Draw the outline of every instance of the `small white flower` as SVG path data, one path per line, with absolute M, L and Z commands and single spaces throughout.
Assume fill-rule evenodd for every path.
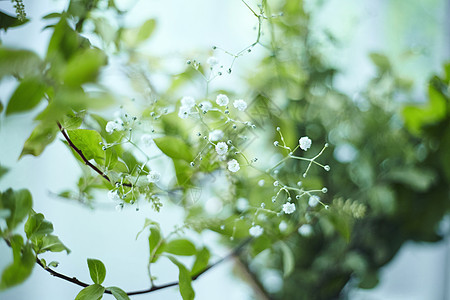
M 264 231 L 264 230 L 261 226 L 257 225 L 256 226 L 252 226 L 249 230 L 249 234 L 254 237 L 258 237 L 262 235 Z
M 312 142 L 310 138 L 306 136 L 305 137 L 301 137 L 299 140 L 299 144 L 301 149 L 305 151 L 307 151 L 311 146 Z
M 108 190 L 107 196 L 109 200 L 114 201 L 121 201 L 120 196 L 117 190 L 110 190 L 109 192 Z
M 238 110 L 243 111 L 247 108 L 247 104 L 244 100 L 240 99 L 233 101 L 233 106 L 238 109 Z
M 224 136 L 224 132 L 222 131 L 223 130 L 217 129 L 209 133 L 209 140 L 215 142 L 213 141 L 217 141 L 223 138 Z
M 282 220 L 279 225 L 279 229 L 281 233 L 282 232 L 286 231 L 286 230 L 288 226 L 288 224 L 283 220 Z
M 300 228 L 299 226 L 298 233 L 301 235 L 307 237 L 312 235 L 313 231 L 313 229 L 311 225 L 309 224 L 303 224 Z
M 296 209 L 295 204 L 293 203 L 288 202 L 284 204 L 283 205 L 283 210 L 285 214 L 292 214 Z
M 181 101 L 182 106 L 189 108 L 189 109 L 195 106 L 195 102 L 194 98 L 193 98 L 189 96 L 186 96 L 182 98 Z
M 309 206 L 313 207 L 317 206 L 318 202 L 319 204 L 320 199 L 321 198 L 315 195 L 311 195 L 313 196 L 310 196 L 308 203 Z
M 117 123 L 113 121 L 109 121 L 106 125 L 105 129 L 106 131 L 107 132 L 111 134 L 114 131 L 118 129 L 118 125 Z
M 216 99 L 216 103 L 221 106 L 225 106 L 228 105 L 229 101 L 229 99 L 226 95 L 222 94 L 219 94 Z
M 115 206 L 115 210 L 119 212 L 123 210 L 123 204 L 121 203 Z
M 178 115 L 180 118 L 184 119 L 188 118 L 190 112 L 190 108 L 186 106 L 181 106 L 179 110 Z
M 266 180 L 262 179 L 258 181 L 258 186 L 260 186 L 260 187 L 264 186 L 265 182 L 265 181 Z
M 246 210 L 249 206 L 248 200 L 245 198 L 242 197 L 237 199 L 236 207 L 238 211 L 242 212 Z
M 148 181 L 151 183 L 155 183 L 159 181 L 161 177 L 160 173 L 156 171 L 150 171 L 150 172 L 147 176 Z
M 210 101 L 204 101 L 200 103 L 201 109 L 202 111 L 206 111 L 206 112 L 212 109 L 213 107 Z
M 141 137 L 141 141 L 145 146 L 149 146 L 152 145 L 153 141 L 153 140 L 150 134 L 143 134 Z
M 228 145 L 224 142 L 219 142 L 215 147 L 216 152 L 220 155 L 225 155 L 227 153 L 228 149 Z
M 207 64 L 211 66 L 212 67 L 218 64 L 219 62 L 217 58 L 212 56 L 207 59 Z
M 237 172 L 240 168 L 240 166 L 238 162 L 234 159 L 233 159 L 227 163 L 228 165 L 228 170 L 232 172 Z

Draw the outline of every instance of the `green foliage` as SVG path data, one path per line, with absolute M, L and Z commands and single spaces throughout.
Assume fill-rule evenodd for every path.
M 43 69 L 44 65 L 43 61 L 39 57 L 36 53 L 27 50 L 17 49 L 9 49 L 2 46 L 0 49 L 0 80 L 6 76 L 14 76 L 20 78 L 30 78 L 35 77 L 40 75 Z
M 176 255 L 187 256 L 195 255 L 197 251 L 195 246 L 193 243 L 186 239 L 175 239 L 166 243 L 165 247 L 164 248 L 164 252 Z
M 105 152 L 102 148 L 102 138 L 100 134 L 96 131 L 92 130 L 80 129 L 76 129 L 72 130 L 67 130 L 68 135 L 76 147 L 82 151 L 84 155 L 88 160 L 93 159 L 98 163 L 103 163 L 105 159 Z
M 103 282 L 106 276 L 106 269 L 104 265 L 100 260 L 94 259 L 89 259 L 88 257 L 87 262 L 89 268 L 90 276 L 94 283 L 101 285 Z
M 175 258 L 171 256 L 166 256 L 178 267 L 179 271 L 179 278 L 178 276 L 180 293 L 183 299 L 184 300 L 190 300 L 194 299 L 195 295 L 195 293 L 192 287 L 191 278 L 191 276 L 189 270 L 180 262 Z
M 52 143 L 55 138 L 59 129 L 52 124 L 46 123 L 39 123 L 34 129 L 29 137 L 26 141 L 23 148 L 19 158 L 25 155 L 29 154 L 35 156 L 39 156 L 45 149 L 50 143 Z
M 35 107 L 41 101 L 44 96 L 46 89 L 46 85 L 42 82 L 40 78 L 32 78 L 24 79 L 17 88 L 11 97 L 8 103 L 6 110 L 6 114 L 9 114 L 27 111 Z
M 21 20 L 18 18 L 5 13 L 1 11 L 0 12 L 0 30 L 4 28 L 5 32 L 10 28 L 20 26 L 27 22 L 29 20 Z
M 7 225 L 8 231 L 12 232 L 23 220 L 28 214 L 31 209 L 32 205 L 32 199 L 31 195 L 29 191 L 24 189 L 16 191 L 11 190 L 13 189 L 8 189 L 8 190 L 0 194 L 0 210 L 9 210 L 9 216 L 5 218 L 6 223 Z
M 0 47 L 0 79 L 13 78 L 18 84 L 7 105 L 5 116 L 28 111 L 46 105 L 36 118 L 36 126 L 25 143 L 21 155 L 39 156 L 56 137 L 59 123 L 71 142 L 66 141 L 76 159 L 83 162 L 83 174 L 78 181 L 76 191 L 64 191 L 58 194 L 94 206 L 97 193 L 105 193 L 122 208 L 143 200 L 152 203 L 156 211 L 169 200 L 186 211 L 183 227 L 165 235 L 157 222 L 147 219 L 142 230 L 137 235 L 148 232 L 149 253 L 148 270 L 163 256 L 167 256 L 179 269 L 179 286 L 182 299 L 195 299 L 191 281 L 210 267 L 211 252 L 207 247 L 197 246 L 183 236 L 183 229 L 200 233 L 209 229 L 221 236 L 225 244 L 233 248 L 251 235 L 253 239 L 240 254 L 239 261 L 249 265 L 257 280 L 266 269 L 274 269 L 283 275 L 283 289 L 272 294 L 264 290 L 264 280 L 259 284 L 269 299 L 332 299 L 344 296 L 341 291 L 351 278 L 362 288 L 373 288 L 378 282 L 378 270 L 392 259 L 406 240 L 436 241 L 442 238 L 435 232 L 440 221 L 450 210 L 448 198 L 450 175 L 450 121 L 448 84 L 450 80 L 450 64 L 444 66 L 444 76 L 434 76 L 429 85 L 427 103 L 401 105 L 397 97 L 410 98 L 411 81 L 396 74 L 394 61 L 382 53 L 371 53 L 369 57 L 377 69 L 376 75 L 360 93 L 360 99 L 352 99 L 332 86 L 338 71 L 329 65 L 312 33 L 312 17 L 304 8 L 301 0 L 265 2 L 255 10 L 248 6 L 260 25 L 255 43 L 237 54 L 231 54 L 232 62 L 262 45 L 267 51 L 248 77 L 247 109 L 242 113 L 231 103 L 224 108 L 213 101 L 218 94 L 241 98 L 232 91 L 215 90 L 210 83 L 218 74 L 216 69 L 204 67 L 203 61 L 189 61 L 177 75 L 168 75 L 166 87 L 153 87 L 153 78 L 146 73 L 158 74 L 164 64 L 163 59 L 137 51 L 154 33 L 157 23 L 153 18 L 134 28 L 126 28 L 103 13 L 97 0 L 71 0 L 65 12 L 51 13 L 43 18 L 54 22 L 45 28 L 53 31 L 44 60 L 32 51 Z M 37 259 L 45 268 L 58 266 L 54 260 L 48 264 L 37 256 L 45 252 L 71 252 L 53 232 L 53 225 L 40 213 L 33 212 L 31 196 L 27 190 L 8 190 L 0 194 L 0 235 L 11 247 L 14 261 L 3 271 L 0 290 L 22 283 L 30 274 Z M 110 54 L 127 59 L 125 68 L 132 87 L 138 95 L 128 113 L 121 110 L 114 121 L 105 109 L 117 101 L 100 82 L 101 69 L 108 65 Z M 117 299 L 130 299 L 119 287 L 102 287 L 107 271 L 101 260 L 88 259 L 89 272 L 94 284 L 82 289 L 75 299 L 101 299 L 107 289 Z M 256 150 L 264 152 L 263 159 L 279 156 L 283 158 L 273 167 L 264 171 L 252 157 L 252 136 L 263 136 L 266 140 Z M 178 101 L 188 86 L 206 87 L 206 91 L 184 115 L 173 112 L 173 108 L 186 109 Z M 154 161 L 162 155 L 151 153 L 155 146 L 164 154 L 163 161 L 173 163 L 176 179 L 160 184 Z M 89 20 L 101 46 L 93 47 L 83 33 L 83 24 Z M 18 19 L 0 12 L 0 28 L 6 29 L 18 25 Z M 298 147 L 298 138 L 311 137 L 313 144 L 306 154 Z M 354 149 L 353 157 L 338 162 L 341 147 Z M 120 21 L 125 14 L 110 0 L 107 7 Z M 191 270 L 171 255 L 191 256 L 193 262 Z M 228 142 L 225 156 L 216 151 L 217 142 Z M 214 129 L 222 129 L 223 136 L 214 141 L 210 136 Z M 240 163 L 239 173 L 228 166 L 232 159 Z M 321 195 L 319 205 L 310 204 L 311 196 Z M 213 197 L 199 194 L 210 186 Z M 285 13 L 283 17 L 266 18 L 277 11 Z M 28 215 L 23 229 L 26 239 L 17 233 Z M 283 205 L 295 205 L 295 211 L 285 210 Z M 0 166 L 0 177 L 8 170 Z M 211 106 L 205 109 L 202 100 Z
M 179 159 L 183 160 L 187 162 L 191 162 L 193 158 L 190 148 L 184 141 L 176 137 L 170 136 L 163 137 L 154 139 L 155 143 L 162 152 L 168 156 L 173 159 Z
M 279 244 L 283 254 L 283 273 L 284 277 L 288 277 L 294 270 L 295 264 L 294 255 L 288 245 L 282 241 L 280 241 Z
M 192 267 L 191 272 L 190 271 L 191 276 L 195 276 L 196 275 L 205 269 L 208 265 L 211 255 L 209 250 L 205 247 L 196 253 L 196 258 Z
M 9 240 L 12 249 L 13 255 L 13 263 L 7 266 L 3 271 L 1 278 L 0 287 L 0 291 L 10 287 L 20 284 L 28 278 L 32 271 L 35 264 L 35 260 L 36 258 L 33 252 L 30 244 L 24 244 L 23 238 L 19 235 L 13 235 Z
M 44 215 L 40 213 L 36 213 L 33 211 L 31 211 L 28 219 L 25 225 L 24 231 L 25 231 L 27 238 L 33 240 L 33 239 L 37 239 L 45 235 L 49 234 L 53 232 L 53 225 L 49 221 L 45 220 Z
M 77 295 L 75 299 L 76 300 L 98 300 L 102 298 L 105 290 L 105 287 L 102 286 L 98 284 L 93 284 L 81 290 Z
M 130 29 L 125 29 L 122 33 L 122 38 L 126 45 L 131 48 L 137 47 L 140 44 L 149 38 L 153 32 L 156 26 L 156 20 L 152 19 L 150 19 L 145 22 L 139 27 Z
M 121 289 L 117 287 L 108 287 L 105 289 L 111 291 L 112 295 L 118 300 L 128 300 L 130 299 L 126 293 Z

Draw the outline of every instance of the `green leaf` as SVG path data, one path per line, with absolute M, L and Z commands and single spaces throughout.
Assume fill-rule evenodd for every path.
M 190 147 L 181 139 L 173 136 L 167 136 L 163 137 L 154 139 L 154 141 L 157 146 L 162 152 L 168 156 L 173 159 L 181 159 L 186 161 L 191 162 L 193 158 Z
M 119 288 L 114 286 L 112 287 L 107 287 L 106 289 L 110 291 L 111 291 L 112 295 L 118 300 L 128 300 L 130 299 L 126 293 L 126 292 Z
M 195 295 L 195 293 L 192 287 L 192 281 L 190 273 L 184 265 L 175 258 L 171 256 L 167 256 L 179 269 L 179 283 L 180 293 L 183 299 L 184 300 L 190 300 L 194 299 Z
M 0 79 L 7 75 L 16 76 L 20 78 L 29 77 L 42 76 L 43 62 L 37 54 L 33 52 L 26 50 L 16 50 L 4 48 L 0 47 Z
M 51 235 L 45 235 L 42 239 L 42 245 L 39 250 L 38 253 L 42 253 L 47 251 L 56 252 L 66 251 L 68 255 L 70 253 L 70 249 L 69 249 L 61 242 L 57 236 Z
M 0 100 L 0 114 L 3 112 L 4 106 L 2 102 Z
M 0 165 L 0 180 L 9 170 L 9 169 Z
M 191 177 L 192 179 L 194 172 L 194 168 L 190 167 L 190 162 L 184 160 L 178 159 L 173 159 L 173 162 L 175 170 L 178 185 L 189 185 L 191 182 Z
M 69 25 L 65 17 L 61 17 L 60 21 L 55 25 L 55 29 L 49 43 L 47 51 L 47 59 L 54 62 L 60 62 L 61 59 L 67 61 L 76 53 L 82 48 L 88 48 L 90 43 L 84 38 L 80 37 L 78 33 Z M 51 72 L 56 72 L 59 68 L 54 65 L 55 69 Z
M 42 19 L 46 19 L 46 20 L 48 19 L 59 18 L 61 17 L 61 13 L 50 13 L 42 17 Z
M 59 266 L 59 262 L 55 261 L 51 261 L 48 265 L 48 266 L 55 267 L 55 268 Z
M 104 280 L 106 276 L 106 269 L 104 265 L 100 260 L 87 258 L 87 262 L 89 269 L 91 278 L 93 282 L 99 284 L 103 283 Z
M 74 130 L 67 130 L 67 132 L 74 145 L 81 150 L 84 155 L 88 160 L 93 159 L 97 162 L 103 164 L 105 159 L 105 152 L 102 148 L 101 144 L 103 141 L 101 136 L 98 132 L 94 130 L 82 129 L 76 129 Z
M 77 53 L 71 58 L 67 64 L 64 72 L 62 76 L 65 84 L 72 86 L 78 86 L 84 83 L 89 82 L 94 82 L 97 78 L 100 68 L 105 65 L 107 61 L 106 56 L 101 50 L 97 49 L 87 49 L 83 51 L 78 53 Z
M 47 87 L 40 79 L 35 77 L 36 78 L 29 78 L 22 81 L 16 89 L 9 101 L 6 111 L 6 115 L 23 112 L 30 110 L 37 106 L 43 98 Z
M 39 156 L 45 149 L 50 143 L 52 143 L 55 138 L 58 131 L 57 125 L 53 123 L 41 122 L 35 128 L 25 143 L 19 158 L 25 155 L 29 154 L 35 156 Z
M 163 250 L 165 243 L 164 239 L 162 237 L 159 226 L 158 227 L 152 226 L 150 229 L 149 243 L 150 253 L 150 262 L 153 263 L 157 261 L 160 255 L 163 251 Z
M 405 120 L 405 126 L 413 133 L 418 135 L 421 131 L 423 126 L 428 124 L 437 122 L 443 119 L 446 114 L 446 110 L 447 102 L 444 95 L 440 92 L 436 90 L 434 86 L 430 84 L 428 92 L 429 96 L 429 102 L 427 105 L 417 106 L 406 106 L 403 110 L 403 116 Z
M 23 245 L 23 238 L 19 235 L 14 235 L 10 240 L 10 242 L 13 254 L 13 263 L 7 266 L 4 270 L 2 274 L 0 285 L 0 290 L 4 290 L 8 288 L 19 284 L 26 280 L 30 275 L 35 264 L 36 258 L 31 248 L 30 244 Z
M 156 222 L 150 219 L 146 218 L 144 224 L 143 228 L 138 232 L 135 239 L 137 240 L 138 236 L 148 227 L 150 226 L 154 226 L 159 227 L 159 224 Z
M 105 150 L 105 161 L 104 166 L 109 170 L 114 168 L 118 162 L 118 155 L 116 151 L 113 147 L 111 147 Z
M 81 125 L 83 121 L 85 114 L 85 112 L 82 112 L 78 113 L 74 113 L 66 114 L 61 121 L 61 124 L 64 129 L 69 130 L 78 129 Z
M 285 242 L 279 240 L 278 244 L 279 244 L 283 254 L 283 268 L 284 278 L 288 277 L 294 270 L 295 265 L 295 261 L 294 256 L 291 249 Z
M 210 251 L 205 247 L 204 246 L 196 255 L 196 259 L 192 267 L 191 272 L 190 271 L 191 276 L 194 276 L 203 271 L 208 265 L 210 257 Z
M 389 60 L 385 55 L 378 53 L 370 53 L 369 56 L 372 61 L 380 70 L 381 71 L 387 71 L 391 69 L 391 65 Z
M 167 243 L 164 249 L 164 252 L 170 253 L 175 255 L 188 256 L 195 255 L 197 251 L 195 246 L 193 243 L 186 239 L 176 239 Z
M 28 239 L 30 239 L 34 236 L 40 236 L 52 233 L 53 231 L 53 227 L 52 223 L 46 220 L 45 219 L 43 214 L 40 213 L 36 214 L 33 210 L 30 214 L 28 219 L 25 225 L 24 230 L 26 234 Z
M 378 275 L 376 271 L 371 271 L 373 272 L 368 272 L 364 274 L 364 275 L 360 280 L 358 287 L 364 289 L 371 289 L 375 287 L 378 283 L 379 282 Z
M 11 190 L 13 189 L 9 189 L 1 194 L 0 205 L 0 209 L 6 209 L 10 211 L 10 215 L 6 219 L 7 226 L 9 231 L 11 231 L 27 216 L 30 211 L 32 207 L 32 199 L 31 195 L 29 191 L 24 189 L 16 191 Z
M 7 29 L 25 24 L 28 20 L 26 19 L 23 21 L 19 20 L 17 17 L 13 16 L 12 16 L 1 11 L 0 12 L 0 30 L 3 29 L 4 29 L 6 33 Z
M 97 300 L 102 298 L 106 288 L 98 284 L 93 284 L 81 290 L 79 294 L 76 296 L 75 300 Z
M 137 46 L 150 37 L 154 30 L 156 26 L 156 21 L 153 19 L 149 19 L 139 27 L 137 28 L 127 29 L 126 28 L 122 34 L 122 37 L 125 43 L 130 47 L 135 47 Z

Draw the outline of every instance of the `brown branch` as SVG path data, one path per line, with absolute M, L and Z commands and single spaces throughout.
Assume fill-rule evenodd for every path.
M 112 184 L 113 184 L 108 176 L 97 167 L 90 162 L 89 161 L 84 155 L 82 151 L 77 147 L 74 145 L 67 133 L 60 123 L 61 122 L 57 122 L 60 131 L 71 148 L 78 154 L 85 164 L 96 172 L 100 175 L 106 180 Z M 133 185 L 129 183 L 123 183 L 124 187 L 125 186 L 131 187 Z
M 200 272 L 192 277 L 192 282 L 208 271 L 229 258 L 237 256 L 242 250 L 253 238 L 249 238 L 245 240 L 226 256 L 220 259 L 214 263 L 208 266 Z M 70 277 L 61 273 L 55 271 L 43 265 L 39 258 L 36 258 L 36 263 L 52 275 L 72 283 L 86 288 L 89 284 L 81 281 L 74 277 Z M 154 285 L 149 289 L 127 292 L 127 295 L 131 296 L 133 295 L 144 294 L 171 287 L 179 285 L 179 281 L 175 281 L 161 285 Z M 105 290 L 105 294 L 111 294 L 110 290 Z

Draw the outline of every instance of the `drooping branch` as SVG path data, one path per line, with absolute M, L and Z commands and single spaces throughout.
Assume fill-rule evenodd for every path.
M 63 135 L 68 144 L 80 157 L 86 165 L 92 169 L 106 180 L 112 184 L 114 184 L 108 176 L 97 167 L 90 162 L 89 161 L 84 155 L 82 151 L 77 147 L 73 143 L 65 130 L 60 123 L 61 122 L 57 122 L 60 131 Z M 130 187 L 133 186 L 129 183 L 122 183 L 122 185 Z
M 197 274 L 191 277 L 193 282 L 195 280 L 205 273 L 226 260 L 233 257 L 237 256 L 243 249 L 253 238 L 248 238 L 238 245 L 234 250 L 224 257 L 220 259 L 214 263 L 209 265 L 204 269 Z M 50 273 L 51 275 L 80 286 L 86 287 L 90 285 L 79 280 L 75 277 L 70 277 L 61 273 L 57 272 L 50 268 L 43 265 L 39 258 L 36 258 L 36 263 L 46 271 Z M 160 285 L 154 285 L 148 289 L 135 291 L 127 292 L 127 295 L 131 296 L 133 295 L 144 294 L 171 287 L 179 285 L 179 281 L 172 282 Z M 111 294 L 111 292 L 105 289 L 105 294 Z

